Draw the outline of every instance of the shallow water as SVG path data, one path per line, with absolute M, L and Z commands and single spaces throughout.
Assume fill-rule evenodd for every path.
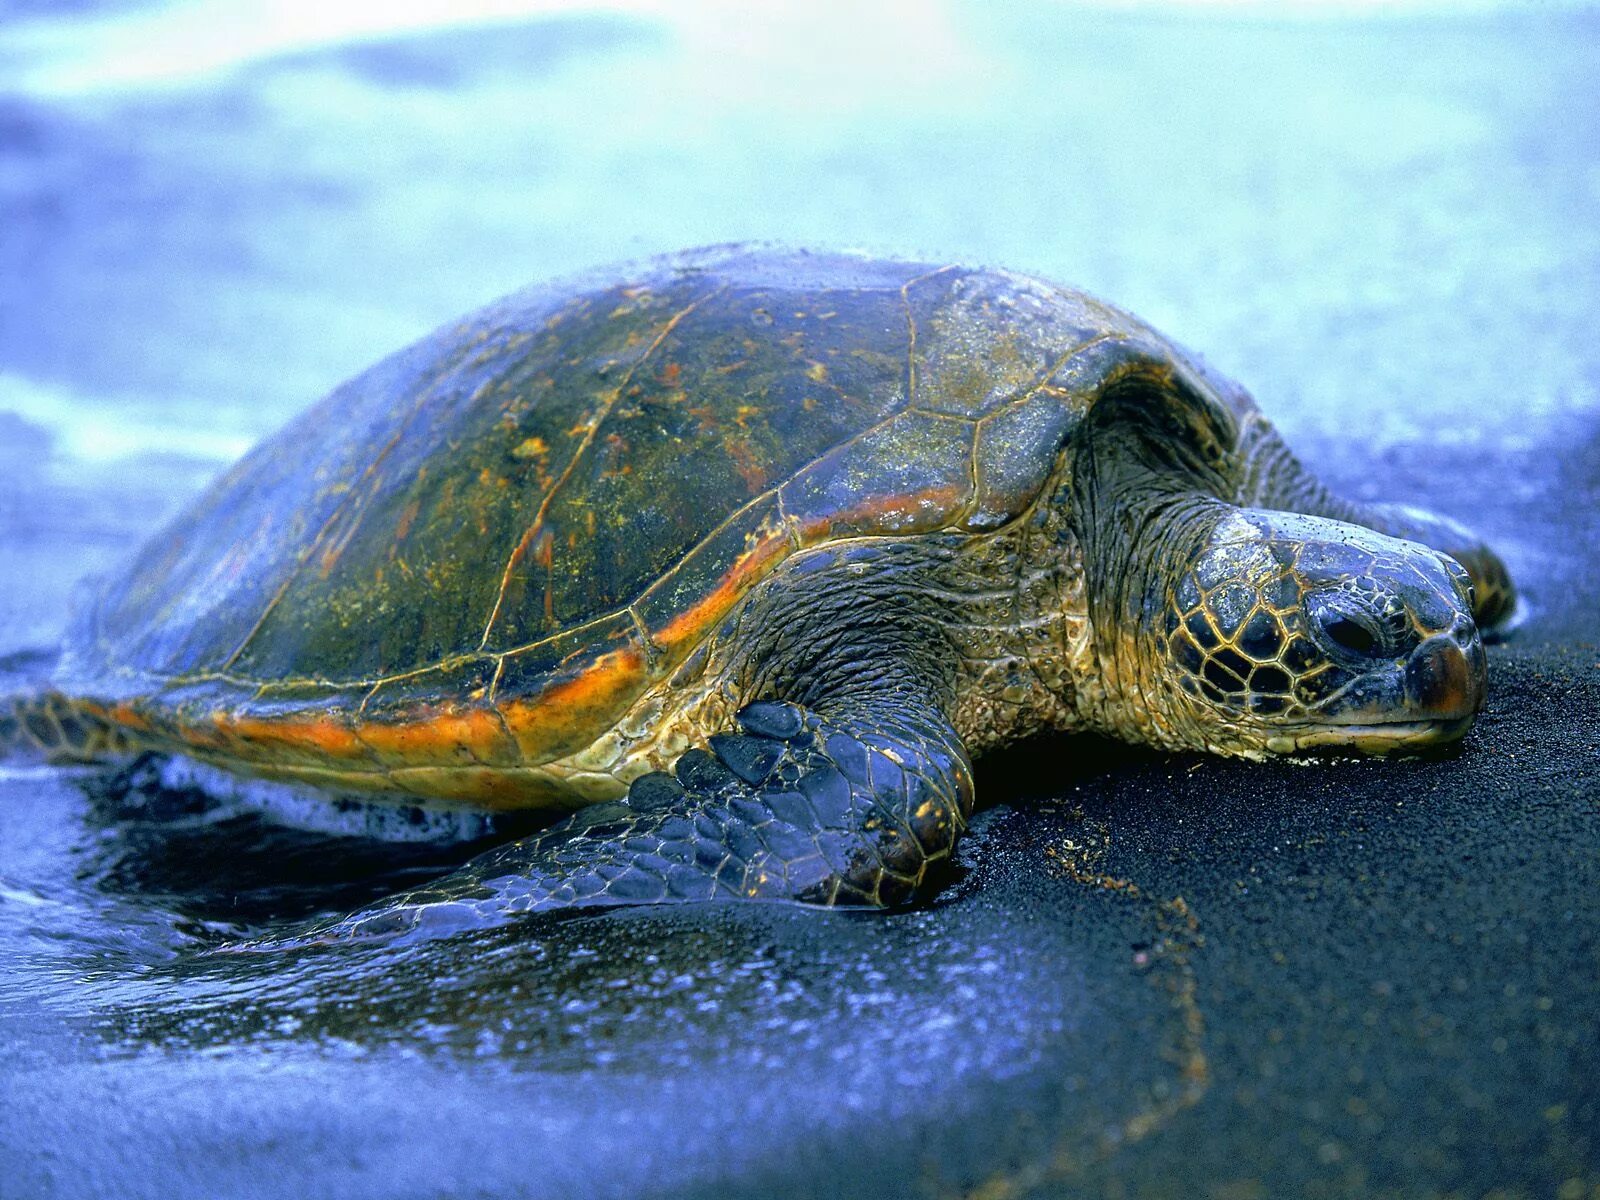
M 0 1195 L 908 1194 L 1210 1191 L 1226 1195 L 1555 1189 L 1597 1183 L 1599 707 L 1593 673 L 1600 468 L 1600 100 L 1600 22 L 1580 8 L 1381 19 L 914 4 L 685 7 L 643 3 L 395 32 L 301 6 L 237 10 L 234 25 L 186 4 L 0 10 L 0 690 L 44 671 L 76 579 L 110 568 L 240 450 L 348 374 L 438 323 L 532 279 L 695 243 L 765 237 L 1000 263 L 1076 282 L 1130 306 L 1246 381 L 1306 455 L 1355 495 L 1424 501 L 1475 523 L 1505 549 L 1530 603 L 1517 643 L 1495 652 L 1492 709 L 1461 753 L 1425 762 L 1264 770 L 1051 742 L 985 768 L 989 800 L 954 878 L 915 911 L 873 915 L 734 905 L 571 917 L 428 943 L 217 954 L 220 947 L 361 904 L 460 862 L 470 842 L 368 840 L 290 827 L 242 802 L 111 772 L 0 766 Z

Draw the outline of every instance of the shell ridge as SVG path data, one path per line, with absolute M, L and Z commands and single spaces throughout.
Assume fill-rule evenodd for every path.
M 703 304 L 709 302 L 728 290 L 727 284 L 697 297 L 673 314 L 664 324 L 643 355 L 631 365 L 616 387 L 601 405 L 560 475 L 545 494 L 528 528 L 512 551 L 503 570 L 495 602 L 486 621 L 478 649 L 486 651 L 516 568 L 537 531 L 542 529 L 552 503 L 594 441 L 600 429 L 637 373 L 682 321 Z
M 1008 409 L 1022 405 L 1035 397 L 1048 386 L 1056 374 L 1078 357 L 1100 345 L 1113 342 L 1133 343 L 1125 333 L 1102 333 L 1081 342 L 1062 354 L 1044 370 L 1038 380 L 1025 391 L 979 419 L 980 424 Z
M 794 550 L 805 548 L 804 532 L 784 506 L 783 490 L 809 471 L 911 413 L 970 426 L 976 431 L 983 421 L 944 414 L 920 413 L 904 402 L 875 423 L 845 439 L 797 467 L 789 476 L 756 495 L 684 550 L 681 558 L 686 560 L 756 506 L 776 499 L 780 517 L 790 532 Z M 481 646 L 473 653 L 451 656 L 439 662 L 387 675 L 349 679 L 314 678 L 310 677 L 265 681 L 290 685 L 300 684 L 342 690 L 354 687 L 367 687 L 371 693 L 386 685 L 435 671 L 441 667 L 484 657 L 498 662 L 535 650 L 557 638 L 614 620 L 658 589 L 670 574 L 671 570 L 642 589 L 628 604 L 549 635 L 493 653 Z M 195 682 L 217 681 L 244 686 L 260 684 L 261 680 L 222 671 L 183 675 L 144 671 L 134 672 L 141 678 Z M 919 278 L 931 278 L 938 271 Z M 713 298 L 708 295 L 695 303 Z M 974 437 L 973 454 L 978 445 Z
M 915 405 L 917 380 L 916 364 L 917 322 L 910 300 L 909 290 L 918 284 L 957 268 L 957 264 L 948 264 L 916 276 L 901 284 L 899 292 L 907 323 L 907 347 L 906 394 L 909 405 Z
M 499 664 L 543 647 L 561 638 L 603 626 L 626 614 L 631 604 L 604 612 L 605 613 L 530 641 L 496 652 L 487 652 L 469 657 L 484 657 L 492 659 Z

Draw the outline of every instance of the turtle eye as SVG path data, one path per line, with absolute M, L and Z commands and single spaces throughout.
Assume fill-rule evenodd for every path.
M 1371 632 L 1355 621 L 1343 616 L 1335 616 L 1323 624 L 1323 632 L 1336 645 L 1359 655 L 1369 655 L 1377 645 L 1377 639 Z
M 1389 653 L 1389 641 L 1380 622 L 1374 619 L 1353 597 L 1337 594 L 1314 596 L 1308 601 L 1309 614 L 1321 641 L 1331 650 L 1356 658 L 1381 658 Z

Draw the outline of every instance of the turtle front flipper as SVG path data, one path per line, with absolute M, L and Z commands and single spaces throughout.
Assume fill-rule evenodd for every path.
M 1422 543 L 1453 558 L 1467 571 L 1473 583 L 1473 619 L 1486 634 L 1507 622 L 1516 608 L 1517 594 L 1509 572 L 1500 556 L 1470 529 L 1452 519 L 1421 508 L 1399 503 L 1362 504 L 1337 496 L 1308 471 L 1269 423 L 1257 413 L 1247 424 L 1241 442 L 1246 473 L 1239 503 L 1346 521 L 1394 537 Z
M 971 768 L 953 729 L 936 707 L 901 696 L 875 696 L 829 708 L 829 715 L 785 702 L 754 702 L 737 713 L 738 730 L 711 736 L 709 747 L 683 753 L 672 773 L 652 772 L 633 781 L 627 800 L 590 807 L 541 833 L 490 851 L 433 885 L 401 895 L 291 941 L 298 944 L 407 935 L 437 936 L 501 923 L 529 912 L 739 898 L 872 907 L 898 905 L 913 896 L 932 865 L 950 855 L 972 809 Z

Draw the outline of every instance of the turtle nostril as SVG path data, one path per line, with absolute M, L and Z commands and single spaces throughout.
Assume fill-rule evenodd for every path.
M 1422 643 L 1409 659 L 1404 671 L 1404 686 L 1407 697 L 1418 711 L 1443 716 L 1469 715 L 1481 708 L 1485 689 L 1485 661 L 1481 648 L 1462 646 L 1449 636 L 1435 636 Z
M 1323 621 L 1323 628 L 1326 635 L 1335 645 L 1360 655 L 1371 655 L 1377 647 L 1377 639 L 1373 633 L 1357 622 L 1345 616 L 1333 616 Z

